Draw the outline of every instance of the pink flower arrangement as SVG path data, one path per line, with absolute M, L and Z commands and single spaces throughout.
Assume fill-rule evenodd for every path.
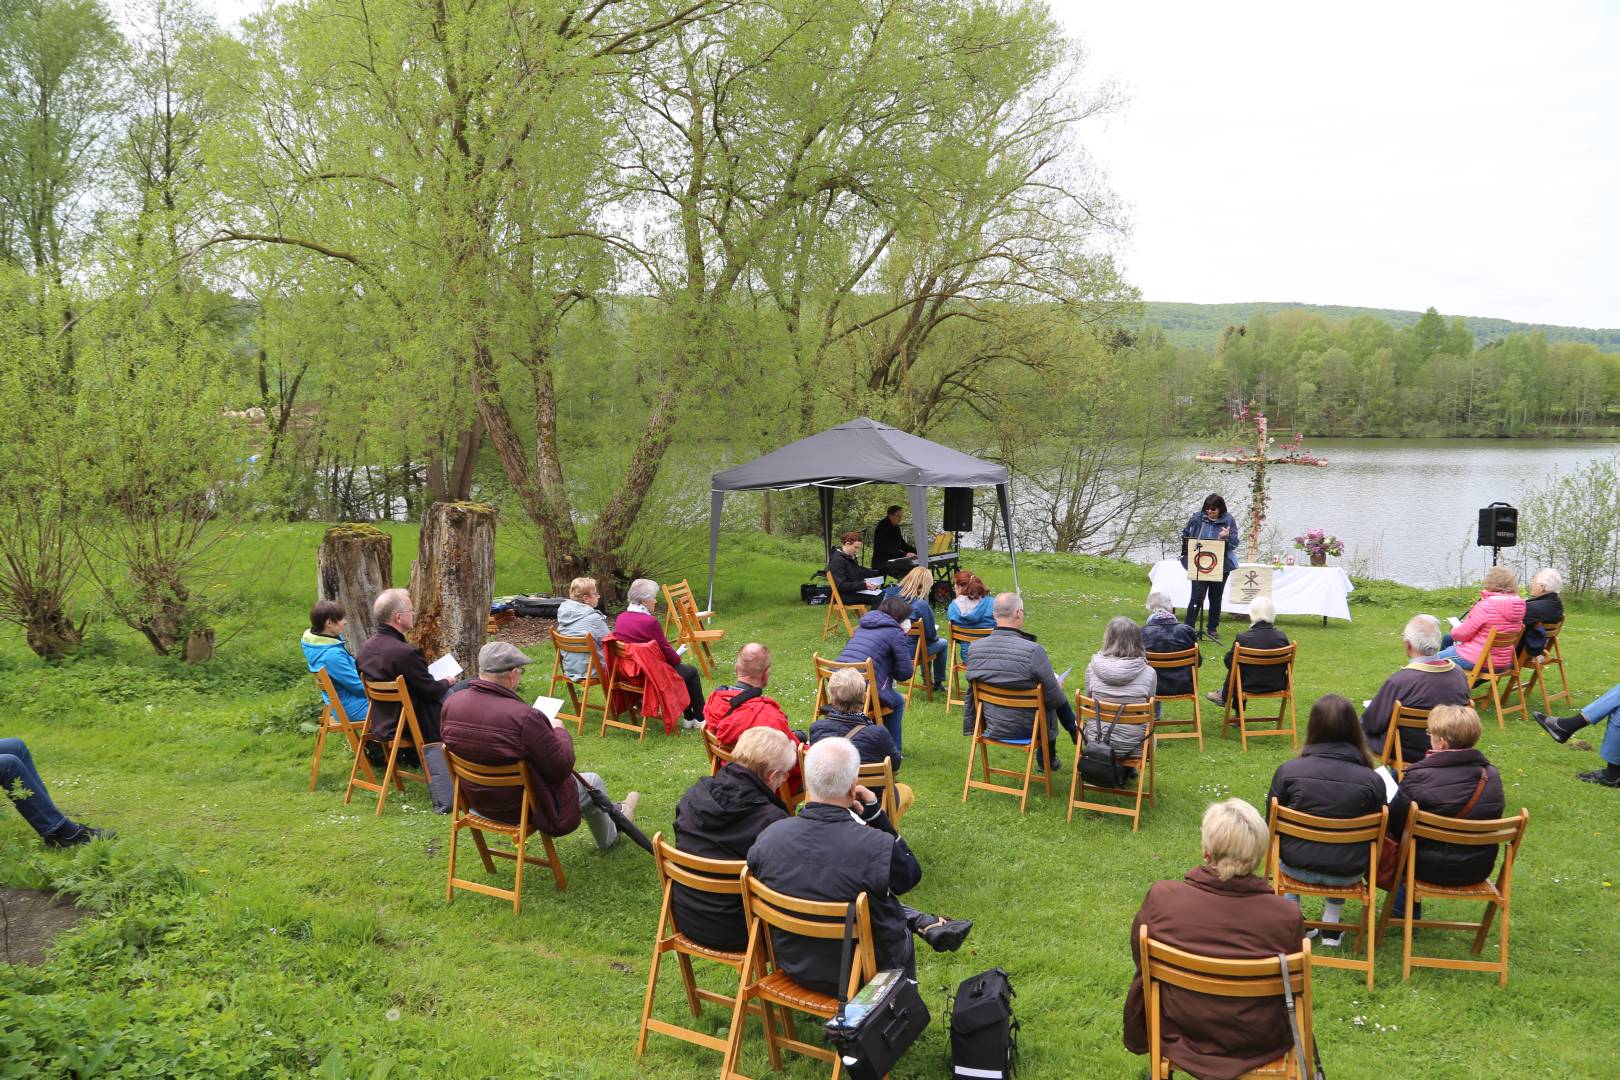
M 1342 556 L 1344 549 L 1343 543 L 1339 538 L 1326 535 L 1324 529 L 1313 529 L 1300 536 L 1294 537 L 1294 546 L 1313 556 Z

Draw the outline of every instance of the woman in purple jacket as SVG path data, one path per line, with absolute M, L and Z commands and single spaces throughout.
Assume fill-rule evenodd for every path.
M 871 658 L 879 699 L 891 712 L 882 720 L 898 751 L 903 753 L 902 723 L 905 700 L 894 687 L 895 682 L 910 680 L 914 670 L 914 647 L 906 632 L 912 612 L 910 604 L 896 596 L 883 600 L 877 610 L 863 616 L 856 631 L 837 658 L 841 662 L 858 662 Z

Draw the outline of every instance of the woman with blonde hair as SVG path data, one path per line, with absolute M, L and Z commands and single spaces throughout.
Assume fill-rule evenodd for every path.
M 947 642 L 938 634 L 937 622 L 929 598 L 933 585 L 933 577 L 929 570 L 921 566 L 912 568 L 898 583 L 883 590 L 885 598 L 895 596 L 909 603 L 912 609 L 912 625 L 921 625 L 928 655 L 931 660 L 931 683 L 934 692 L 942 692 L 945 674 Z

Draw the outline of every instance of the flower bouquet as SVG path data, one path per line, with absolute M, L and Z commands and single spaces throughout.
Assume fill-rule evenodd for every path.
M 1294 547 L 1308 553 L 1311 566 L 1325 566 L 1327 556 L 1342 556 L 1344 549 L 1343 542 L 1337 537 L 1326 535 L 1323 529 L 1311 529 L 1302 535 L 1294 537 Z

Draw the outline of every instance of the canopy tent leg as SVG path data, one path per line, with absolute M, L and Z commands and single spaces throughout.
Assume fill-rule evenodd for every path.
M 909 485 L 907 491 L 909 508 L 911 515 L 914 550 L 916 565 L 927 568 L 930 535 L 927 516 L 927 486 Z
M 996 484 L 997 493 L 1011 565 L 1015 592 L 1021 595 L 1016 558 L 1016 545 L 1011 521 L 1009 483 Z
M 724 491 L 714 490 L 711 494 L 711 513 L 709 555 L 709 577 L 706 609 L 711 611 L 715 608 L 713 601 L 717 551 L 724 495 Z
M 822 529 L 824 539 L 823 552 L 824 567 L 830 558 L 832 546 L 831 542 L 832 534 L 832 514 L 833 492 L 831 488 L 823 486 L 816 486 L 820 505 Z

